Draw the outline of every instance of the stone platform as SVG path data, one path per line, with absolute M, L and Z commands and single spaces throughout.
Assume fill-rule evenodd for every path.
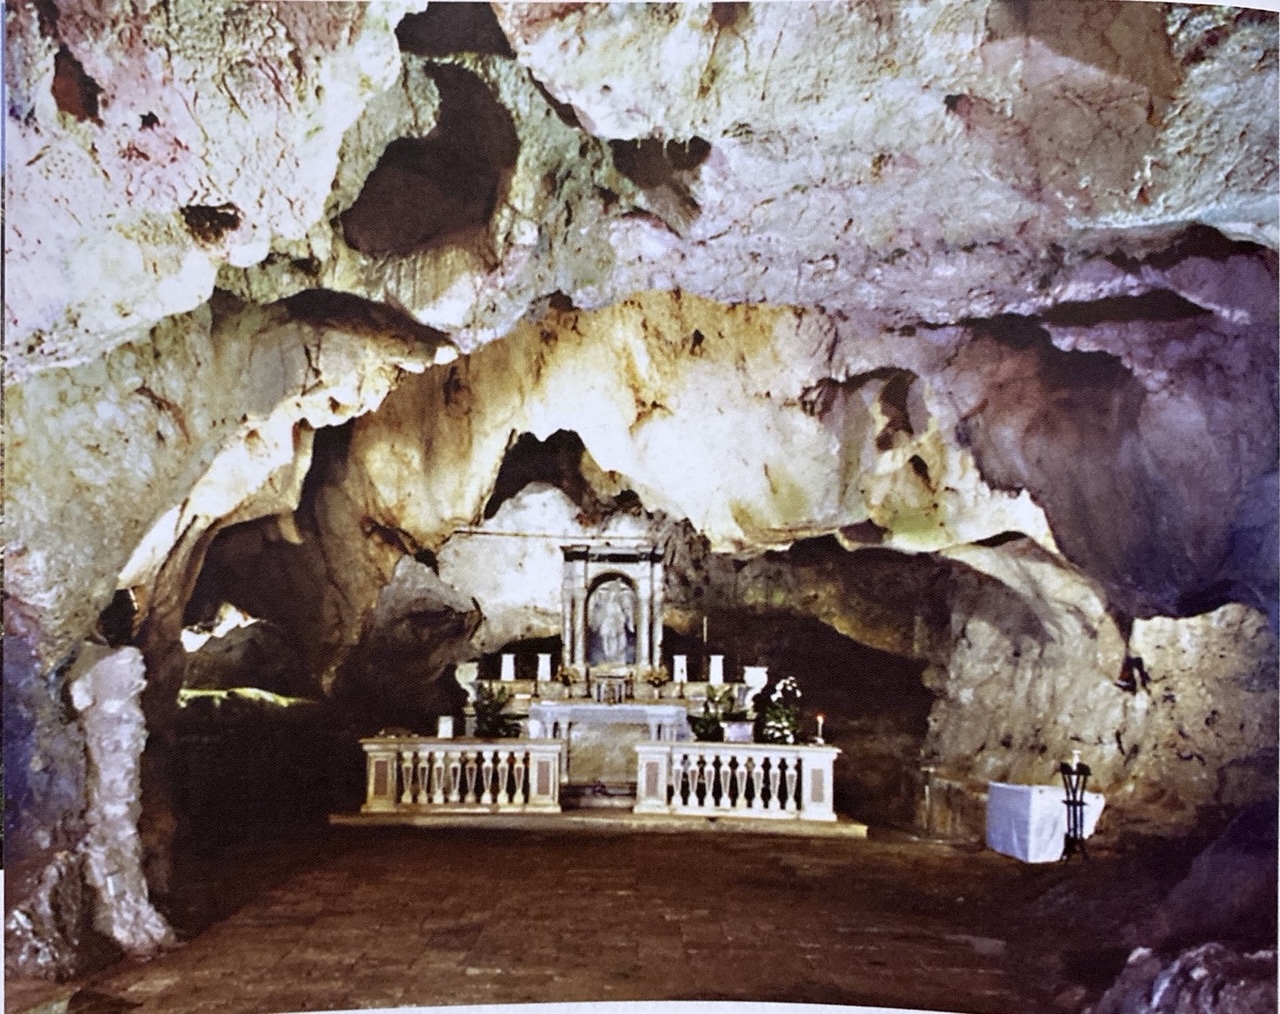
M 867 825 L 845 817 L 833 822 L 787 821 L 762 821 L 750 818 L 706 817 L 688 815 L 638 814 L 618 809 L 592 808 L 582 810 L 542 814 L 468 814 L 431 812 L 415 815 L 402 812 L 386 813 L 333 814 L 329 818 L 330 825 L 346 827 L 408 826 L 426 828 L 485 828 L 538 831 L 568 831 L 583 830 L 632 832 L 777 835 L 812 838 L 818 837 L 863 838 L 867 836 Z

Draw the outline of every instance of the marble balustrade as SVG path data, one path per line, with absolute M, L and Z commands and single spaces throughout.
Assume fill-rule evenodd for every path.
M 559 796 L 564 745 L 556 740 L 479 740 L 397 736 L 361 739 L 367 762 L 366 800 L 361 813 L 416 812 L 489 812 L 560 811 Z
M 650 742 L 637 745 L 637 801 L 633 811 L 643 813 L 830 821 L 836 820 L 833 804 L 833 765 L 839 748 L 814 745 Z

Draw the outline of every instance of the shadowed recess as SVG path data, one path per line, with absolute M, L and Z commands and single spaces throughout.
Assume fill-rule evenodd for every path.
M 449 335 L 422 324 L 403 311 L 387 305 L 351 294 L 324 289 L 310 289 L 298 293 L 283 300 L 293 319 L 316 326 L 322 326 L 373 337 L 395 337 L 404 340 L 435 345 L 449 341 Z
M 510 57 L 514 56 L 489 3 L 475 2 L 432 3 L 425 12 L 406 15 L 395 29 L 401 50 L 423 56 L 444 56 L 456 53 L 482 53 Z
M 430 71 L 440 93 L 439 122 L 425 138 L 403 137 L 389 143 L 355 202 L 340 218 L 346 243 L 357 251 L 374 256 L 420 253 L 446 241 L 449 236 L 486 226 L 520 148 L 510 115 L 478 77 L 455 66 L 438 66 Z

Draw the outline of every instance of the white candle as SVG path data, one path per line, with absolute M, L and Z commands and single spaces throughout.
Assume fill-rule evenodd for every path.
M 819 743 L 823 742 L 823 731 L 824 717 L 821 713 L 816 716 L 817 724 L 817 740 Z
M 501 665 L 500 680 L 509 682 L 515 680 L 515 661 L 514 654 L 504 653 L 501 657 Z
M 686 683 L 688 678 L 687 655 L 673 655 L 673 680 L 677 683 Z
M 453 738 L 454 721 L 452 716 L 439 716 L 438 721 L 437 737 L 443 739 L 449 739 Z

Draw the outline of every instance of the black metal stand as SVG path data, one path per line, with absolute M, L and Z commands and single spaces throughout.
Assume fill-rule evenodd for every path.
M 1079 853 L 1083 859 L 1088 860 L 1084 831 L 1085 787 L 1092 770 L 1083 762 L 1073 765 L 1064 762 L 1059 766 L 1065 789 L 1065 805 L 1067 809 L 1066 828 L 1062 861 L 1067 862 L 1074 854 Z

